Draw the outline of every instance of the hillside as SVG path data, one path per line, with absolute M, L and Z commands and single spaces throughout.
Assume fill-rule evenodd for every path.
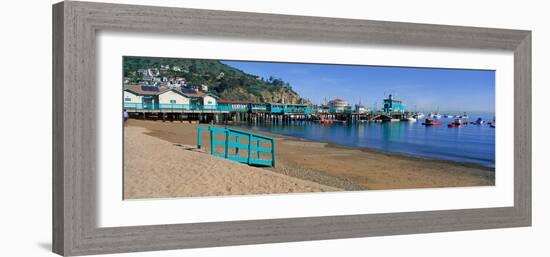
M 263 78 L 247 73 L 216 60 L 185 59 L 167 58 L 135 57 L 124 57 L 123 64 L 124 76 L 128 83 L 140 83 L 144 82 L 143 75 L 138 71 L 142 69 L 154 69 L 158 70 L 158 74 L 153 75 L 159 78 L 184 78 L 186 82 L 186 87 L 198 87 L 201 85 L 207 85 L 209 91 L 221 97 L 221 99 L 257 102 L 280 102 L 283 97 L 286 103 L 297 103 L 306 102 L 292 88 L 289 84 L 281 79 L 271 77 L 269 78 Z

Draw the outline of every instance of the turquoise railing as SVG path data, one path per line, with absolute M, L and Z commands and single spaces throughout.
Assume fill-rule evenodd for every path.
M 159 109 L 159 104 L 151 103 L 131 103 L 125 102 L 124 104 L 124 108 L 128 109 L 139 110 L 155 110 Z
M 187 104 L 159 104 L 159 109 L 162 110 L 194 110 L 196 106 Z
M 249 107 L 250 110 L 255 111 L 267 111 L 267 106 L 253 106 Z
M 285 113 L 292 113 L 305 114 L 309 114 L 313 112 L 311 109 L 298 107 L 285 107 L 283 111 Z
M 200 150 L 203 146 L 202 134 L 206 131 L 209 132 L 210 140 L 210 153 L 215 156 L 231 160 L 242 163 L 246 163 L 250 165 L 266 166 L 275 167 L 275 142 L 273 138 L 257 134 L 229 128 L 223 128 L 211 126 L 198 128 L 197 146 Z M 270 156 L 267 159 L 263 158 L 266 154 Z M 220 138 L 224 138 L 221 140 L 217 140 Z
M 274 107 L 276 108 L 271 108 L 271 113 L 278 113 L 276 114 L 280 113 L 284 113 L 284 108 L 280 107 Z
M 240 107 L 242 106 L 236 107 L 231 105 L 223 104 L 218 104 L 217 106 L 217 110 L 222 111 L 233 111 L 242 112 L 246 112 L 249 110 L 248 107 L 249 106 Z

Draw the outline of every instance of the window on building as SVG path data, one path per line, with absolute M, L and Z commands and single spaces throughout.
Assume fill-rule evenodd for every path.
M 125 99 L 126 102 L 130 102 L 131 100 L 131 98 L 127 97 Z
M 176 102 L 176 100 L 170 100 L 171 105 L 172 104 L 175 104 Z
M 210 105 L 212 104 L 212 101 L 209 100 L 207 103 Z

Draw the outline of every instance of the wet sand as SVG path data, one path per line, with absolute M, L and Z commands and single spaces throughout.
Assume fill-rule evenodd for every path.
M 380 152 L 368 149 L 360 149 L 344 147 L 325 143 L 308 141 L 276 135 L 276 167 L 263 169 L 289 176 L 344 190 L 387 189 L 422 188 L 480 186 L 492 186 L 495 182 L 494 169 L 470 164 L 463 164 L 455 162 L 425 159 Z M 128 127 L 141 127 L 150 130 L 145 134 L 173 143 L 194 146 L 197 140 L 197 124 L 190 124 L 173 122 L 129 120 Z M 208 137 L 205 132 L 206 149 L 208 147 Z

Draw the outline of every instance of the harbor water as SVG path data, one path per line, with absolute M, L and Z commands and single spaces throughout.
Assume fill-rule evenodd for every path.
M 452 128 L 446 126 L 455 119 L 442 118 L 437 121 L 441 121 L 441 126 L 427 126 L 421 125 L 424 119 L 420 119 L 416 122 L 395 122 L 377 123 L 373 122 L 324 125 L 309 121 L 293 122 L 285 124 L 243 124 L 238 127 L 256 131 L 284 135 L 314 141 L 331 143 L 343 146 L 374 149 L 379 151 L 403 154 L 409 156 L 477 164 L 487 167 L 495 168 L 495 129 L 486 124 L 478 125 L 470 124 Z M 475 116 L 465 121 L 474 121 L 479 116 Z

